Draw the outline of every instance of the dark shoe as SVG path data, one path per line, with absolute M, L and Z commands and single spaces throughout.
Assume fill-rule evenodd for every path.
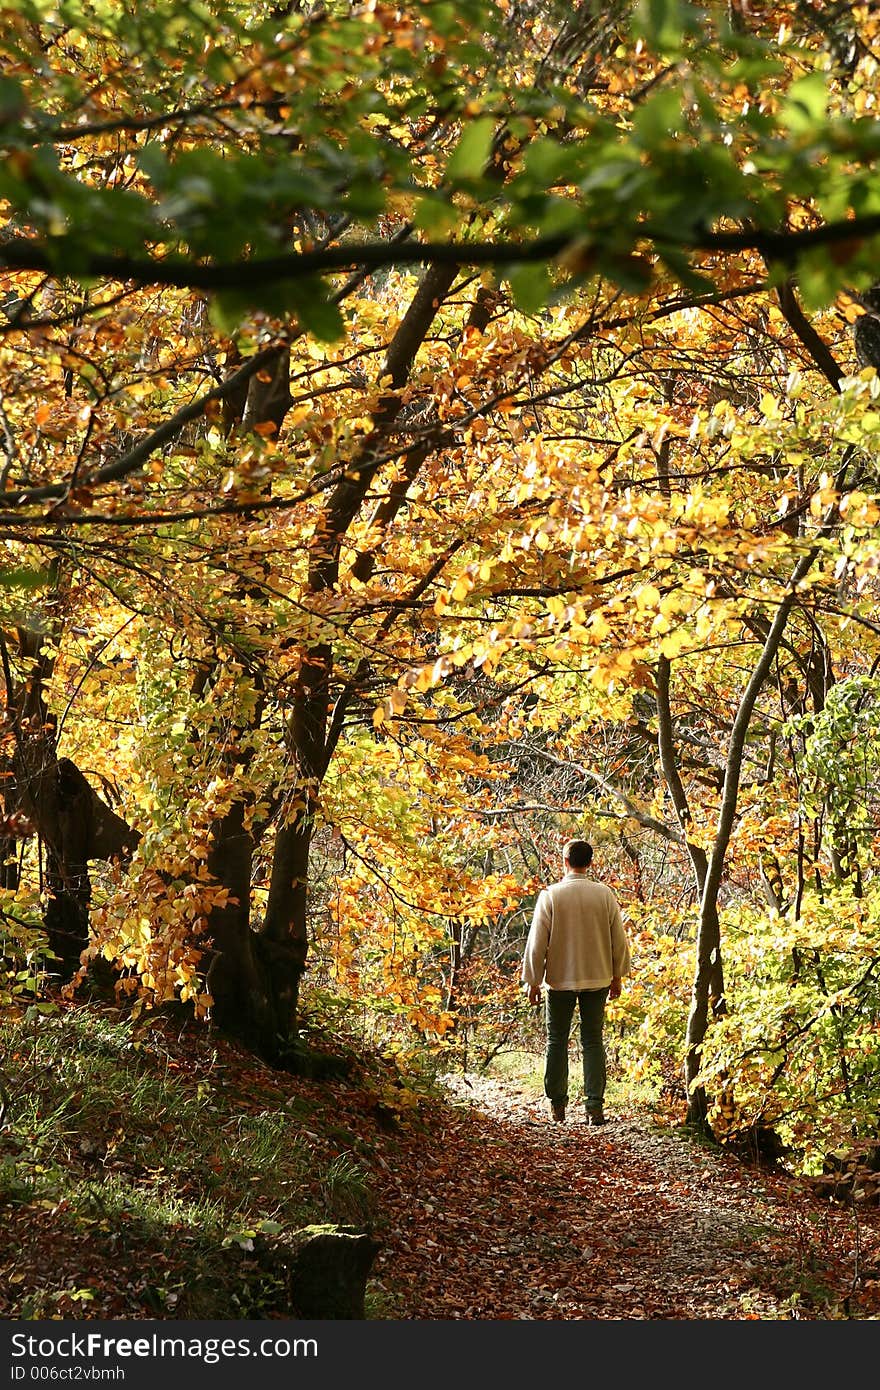
M 565 1122 L 566 1114 L 566 1103 L 563 1101 L 551 1101 L 551 1110 L 554 1121 L 562 1123 Z
M 588 1125 L 595 1126 L 600 1126 L 606 1123 L 604 1112 L 602 1107 L 586 1107 L 586 1121 Z

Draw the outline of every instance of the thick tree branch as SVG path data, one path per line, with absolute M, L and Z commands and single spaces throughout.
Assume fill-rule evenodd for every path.
M 50 251 L 39 239 L 14 237 L 0 243 L 0 267 L 10 271 L 29 271 L 215 291 L 226 289 L 251 290 L 281 282 L 360 267 L 367 270 L 400 265 L 469 266 L 495 266 L 552 261 L 573 244 L 572 236 L 559 234 L 515 242 L 487 242 L 451 240 L 447 242 L 352 242 L 257 259 L 208 264 L 177 255 L 160 258 L 131 256 L 110 252 L 85 252 L 79 243 L 73 244 L 67 257 L 63 238 L 58 238 Z M 880 214 L 871 214 L 797 231 L 750 228 L 739 231 L 705 231 L 677 238 L 645 221 L 632 229 L 638 240 L 682 251 L 713 251 L 731 254 L 752 249 L 774 263 L 793 265 L 801 254 L 817 248 L 880 236 Z
M 732 726 L 725 769 L 724 789 L 708 871 L 703 890 L 703 904 L 714 906 L 720 886 L 726 854 L 735 818 L 745 743 L 754 707 L 780 646 L 789 616 L 799 596 L 799 589 L 821 552 L 821 544 L 814 544 L 797 562 L 769 628 L 759 657 L 741 697 Z M 838 505 L 835 501 L 828 509 L 818 530 L 817 541 L 826 538 L 838 520 Z M 835 490 L 843 490 L 854 448 L 848 447 L 835 479 Z
M 835 391 L 840 392 L 840 383 L 844 374 L 827 345 L 806 317 L 798 302 L 793 284 L 790 281 L 778 288 L 777 294 L 781 310 L 787 322 L 818 368 L 825 376 Z
M 574 771 L 578 775 L 584 777 L 612 797 L 625 809 L 627 816 L 634 820 L 644 828 L 648 829 L 670 843 L 681 845 L 685 843 L 683 837 L 664 822 L 644 811 L 635 803 L 627 793 L 597 772 L 584 766 L 556 756 L 540 748 L 530 746 L 529 753 L 543 758 L 554 765 Z
M 662 655 L 658 658 L 656 679 L 658 729 L 658 746 L 662 770 L 692 863 L 699 890 L 703 890 L 709 861 L 703 849 L 689 841 L 689 830 L 692 820 L 686 793 L 679 771 L 675 750 L 670 691 L 671 664 L 668 658 Z

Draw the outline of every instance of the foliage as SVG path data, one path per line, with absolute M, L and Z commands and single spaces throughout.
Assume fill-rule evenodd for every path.
M 854 898 L 851 887 L 806 896 L 798 922 L 774 921 L 769 935 L 740 908 L 726 925 L 732 1010 L 710 1031 L 702 1056 L 707 1075 L 725 1078 L 737 1100 L 732 1111 L 724 1112 L 723 1086 L 719 1094 L 718 1130 L 727 1137 L 762 1127 L 776 1132 L 789 1153 L 789 1161 L 799 1172 L 820 1173 L 830 1154 L 876 1144 L 878 1106 L 877 1073 L 877 1021 L 880 1004 L 876 979 L 878 912 L 876 885 L 862 898 Z
M 39 900 L 28 903 L 26 893 L 6 891 L 1 895 L 7 898 L 11 914 L 1 910 L 3 926 L 0 936 L 0 1009 L 12 1008 L 19 1011 L 39 1013 L 54 1012 L 55 1005 L 45 996 L 54 958 L 40 923 Z M 29 910 L 30 920 L 21 915 Z
M 670 932 L 669 924 L 648 918 L 633 941 L 634 976 L 618 1002 L 608 1008 L 607 1049 L 613 1073 L 642 1088 L 650 1107 L 667 1118 L 674 1118 L 680 1110 L 683 1094 L 680 1062 L 684 1046 L 684 1023 L 690 971 L 691 941 Z
M 586 5 L 581 28 L 566 25 L 558 7 L 472 0 L 463 5 L 330 5 L 308 12 L 216 0 L 199 7 L 166 5 L 142 15 L 34 3 L 18 8 L 4 41 L 9 67 L 4 90 L 9 157 L 2 184 L 16 236 L 4 250 L 7 265 L 76 275 L 105 274 L 219 289 L 221 305 L 290 306 L 317 332 L 332 336 L 342 328 L 314 273 L 358 262 L 357 250 L 290 243 L 292 217 L 371 222 L 403 207 L 418 227 L 443 233 L 467 211 L 478 209 L 477 259 L 515 262 L 511 281 L 524 310 L 598 270 L 626 290 L 642 288 L 659 266 L 693 289 L 706 287 L 705 252 L 763 246 L 788 267 L 794 259 L 814 307 L 855 273 L 870 275 L 878 215 L 872 175 L 878 136 L 868 97 L 876 16 L 859 14 L 849 71 L 835 70 L 835 42 L 790 4 L 747 26 L 720 6 L 614 5 L 604 21 L 621 39 L 615 46 Z M 510 149 L 511 176 L 500 189 L 489 169 L 493 149 Z M 605 82 L 596 85 L 590 39 L 607 47 Z M 379 264 L 400 263 L 407 253 L 380 245 Z M 555 255 L 553 269 L 523 274 L 523 265 Z M 97 62 L 104 76 L 97 90 L 88 77 Z M 834 231 L 813 236 L 819 214 Z M 863 239 L 843 228 L 854 217 Z M 54 59 L 39 63 L 40 44 Z
M 818 816 L 826 812 L 834 833 L 856 841 L 869 851 L 877 821 L 877 785 L 880 768 L 880 707 L 877 678 L 870 675 L 855 675 L 833 686 L 822 711 L 792 721 L 792 731 L 802 733 L 804 743 L 800 764 L 802 801 L 807 812 Z
M 784 990 L 830 1078 L 857 1034 L 842 1002 L 824 1011 L 808 942 L 834 905 L 871 950 L 877 832 L 877 372 L 853 353 L 852 325 L 870 315 L 877 242 L 877 16 L 871 8 L 705 6 L 516 0 L 281 7 L 224 0 L 130 8 L 29 1 L 4 26 L 0 375 L 0 651 L 7 704 L 2 746 L 4 911 L 31 930 L 40 915 L 59 971 L 81 982 L 102 958 L 139 1011 L 181 1000 L 276 1061 L 295 1053 L 302 1010 L 355 1018 L 381 1047 L 487 1060 L 517 1039 L 516 978 L 531 903 L 572 831 L 596 841 L 599 868 L 628 906 L 640 966 L 616 1016 L 620 1061 L 695 1115 L 778 1123 L 806 1163 L 846 1125 L 868 1134 L 874 1100 L 846 1060 L 850 1097 L 813 1104 L 802 1068 L 752 1060 L 757 1036 L 777 1047 Z M 834 946 L 821 968 L 832 996 L 855 987 Z M 744 980 L 766 984 L 767 1018 Z M 741 972 L 760 942 L 768 964 Z

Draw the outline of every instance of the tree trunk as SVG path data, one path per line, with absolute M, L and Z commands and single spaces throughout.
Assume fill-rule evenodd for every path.
M 760 655 L 743 693 L 732 725 L 725 771 L 724 787 L 713 846 L 703 888 L 698 926 L 695 975 L 686 1035 L 685 1079 L 688 1091 L 688 1122 L 702 1128 L 707 1125 L 708 1103 L 704 1088 L 697 1080 L 701 1067 L 701 1052 L 707 1029 L 714 968 L 720 969 L 720 929 L 718 911 L 718 896 L 722 880 L 726 856 L 734 824 L 746 737 L 756 702 L 778 651 L 790 613 L 796 600 L 800 584 L 811 568 L 820 550 L 815 547 L 798 562 L 767 633 Z M 831 519 L 827 518 L 821 530 L 826 531 Z M 721 1001 L 715 1000 L 716 1012 Z
M 57 759 L 54 732 L 49 725 L 36 734 L 20 733 L 12 762 L 18 807 L 32 822 L 46 852 L 45 883 L 49 893 L 44 922 L 50 946 L 58 961 L 59 974 L 68 979 L 75 972 L 88 942 L 91 883 L 88 866 L 90 860 L 125 860 L 133 851 L 140 836 L 102 800 L 70 758 Z
M 251 872 L 254 848 L 253 836 L 244 827 L 244 805 L 238 801 L 214 827 L 212 844 L 206 866 L 213 880 L 228 890 L 229 898 L 223 907 L 215 907 L 210 914 L 206 933 L 211 943 L 206 984 L 213 1001 L 213 1016 L 218 1026 L 264 1056 L 269 1056 L 275 1045 L 275 1025 L 270 986 L 258 958 L 255 936 L 250 927 Z
M 308 956 L 308 923 L 307 919 L 309 860 L 319 791 L 341 730 L 341 722 L 331 719 L 332 688 L 335 674 L 333 649 L 329 642 L 321 640 L 304 649 L 288 722 L 288 738 L 297 771 L 289 819 L 277 830 L 266 913 L 259 936 L 261 956 L 272 965 L 272 996 L 285 1048 L 295 1041 L 300 982 Z M 389 346 L 382 373 L 390 379 L 390 390 L 381 398 L 373 419 L 373 427 L 342 479 L 331 492 L 315 530 L 304 598 L 318 615 L 338 585 L 343 542 L 368 495 L 373 480 L 385 461 L 402 402 L 401 394 L 424 338 L 459 273 L 457 267 L 436 267 L 425 274 Z M 397 487 L 380 509 L 382 526 L 389 526 L 405 501 L 406 487 Z M 406 481 L 412 481 L 430 451 L 421 447 L 407 458 Z M 376 561 L 373 555 L 359 555 L 354 562 L 361 581 Z M 357 684 L 357 674 L 342 688 L 339 709 L 344 709 Z M 277 381 L 272 382 L 272 400 L 278 400 Z

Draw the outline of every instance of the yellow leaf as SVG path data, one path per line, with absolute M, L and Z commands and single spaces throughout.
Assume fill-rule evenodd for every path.
M 681 630 L 666 634 L 660 644 L 660 649 L 663 656 L 670 660 L 675 658 L 687 647 L 687 639 L 685 633 Z
M 652 584 L 646 584 L 637 589 L 635 593 L 636 608 L 640 611 L 644 611 L 648 609 L 656 609 L 659 605 L 661 601 L 661 595 L 658 589 Z

